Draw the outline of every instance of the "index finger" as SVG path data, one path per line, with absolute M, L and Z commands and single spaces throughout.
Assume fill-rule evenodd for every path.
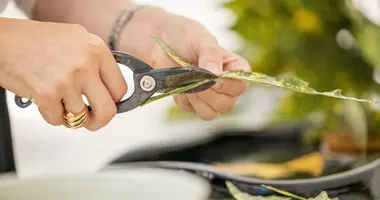
M 101 80 L 106 88 L 107 88 L 114 102 L 119 102 L 126 93 L 127 89 L 127 84 L 117 62 L 116 61 L 112 53 L 106 45 L 102 39 L 95 35 L 93 35 L 95 42 L 99 45 L 100 51 L 99 57 L 100 63 L 99 68 L 99 72 Z
M 87 98 L 91 108 L 89 119 L 85 126 L 89 131 L 95 131 L 107 125 L 116 114 L 116 106 L 110 94 L 105 86 L 102 82 L 99 77 L 90 79 L 88 83 L 83 89 L 83 93 Z

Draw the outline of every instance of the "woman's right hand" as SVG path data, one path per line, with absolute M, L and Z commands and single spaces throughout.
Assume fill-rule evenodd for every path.
M 102 39 L 95 35 L 90 33 L 84 28 L 78 25 L 41 22 L 26 20 L 0 18 L 0 86 L 20 96 L 33 99 L 45 121 L 56 126 L 64 124 L 63 110 L 74 113 L 80 112 L 85 106 L 81 95 L 85 95 L 92 109 L 90 113 L 88 123 L 84 126 L 91 131 L 95 131 L 108 124 L 116 113 L 115 102 L 120 101 L 127 91 L 127 84 L 113 56 Z

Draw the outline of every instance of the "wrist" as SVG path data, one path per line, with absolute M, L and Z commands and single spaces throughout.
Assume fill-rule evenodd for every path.
M 118 13 L 117 17 L 114 22 L 110 31 L 110 33 L 108 39 L 108 47 L 112 50 L 118 50 L 119 48 L 120 36 L 123 31 L 128 24 L 132 19 L 137 11 L 144 8 L 144 6 L 136 4 L 133 1 L 130 6 L 127 8 L 123 9 Z
M 168 22 L 168 13 L 163 9 L 159 7 L 149 6 L 144 6 L 144 7 L 135 12 L 133 17 L 123 29 L 121 32 L 119 39 L 119 50 L 130 53 L 140 58 L 140 59 L 144 58 L 147 63 L 151 58 L 150 52 L 154 49 L 155 45 L 151 37 L 152 35 L 160 37 L 162 36 L 162 26 Z

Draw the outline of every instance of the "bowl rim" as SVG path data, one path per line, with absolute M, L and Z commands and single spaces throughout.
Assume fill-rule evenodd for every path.
M 217 175 L 222 176 L 228 179 L 236 180 L 251 183 L 255 182 L 266 185 L 283 185 L 306 184 L 318 184 L 326 182 L 337 181 L 345 180 L 345 179 L 358 176 L 364 173 L 374 171 L 378 167 L 380 167 L 380 157 L 370 162 L 359 167 L 345 171 L 332 174 L 320 177 L 312 178 L 299 179 L 281 180 L 269 180 L 239 175 L 235 175 L 212 166 L 207 164 L 190 162 L 172 161 L 136 161 L 124 163 L 117 163 L 108 165 L 102 170 L 110 170 L 119 168 L 140 167 L 159 167 L 179 169 L 188 170 L 200 170 L 217 174 Z

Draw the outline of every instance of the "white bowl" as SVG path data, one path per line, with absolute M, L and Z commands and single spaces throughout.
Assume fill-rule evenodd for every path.
M 90 174 L 50 176 L 39 177 L 23 179 L 19 179 L 13 176 L 0 176 L 0 199 L 3 200 L 130 200 L 200 200 L 208 200 L 211 190 L 210 185 L 204 180 L 194 175 L 185 172 L 157 169 L 140 168 L 138 169 L 124 169 L 98 172 L 94 174 Z

